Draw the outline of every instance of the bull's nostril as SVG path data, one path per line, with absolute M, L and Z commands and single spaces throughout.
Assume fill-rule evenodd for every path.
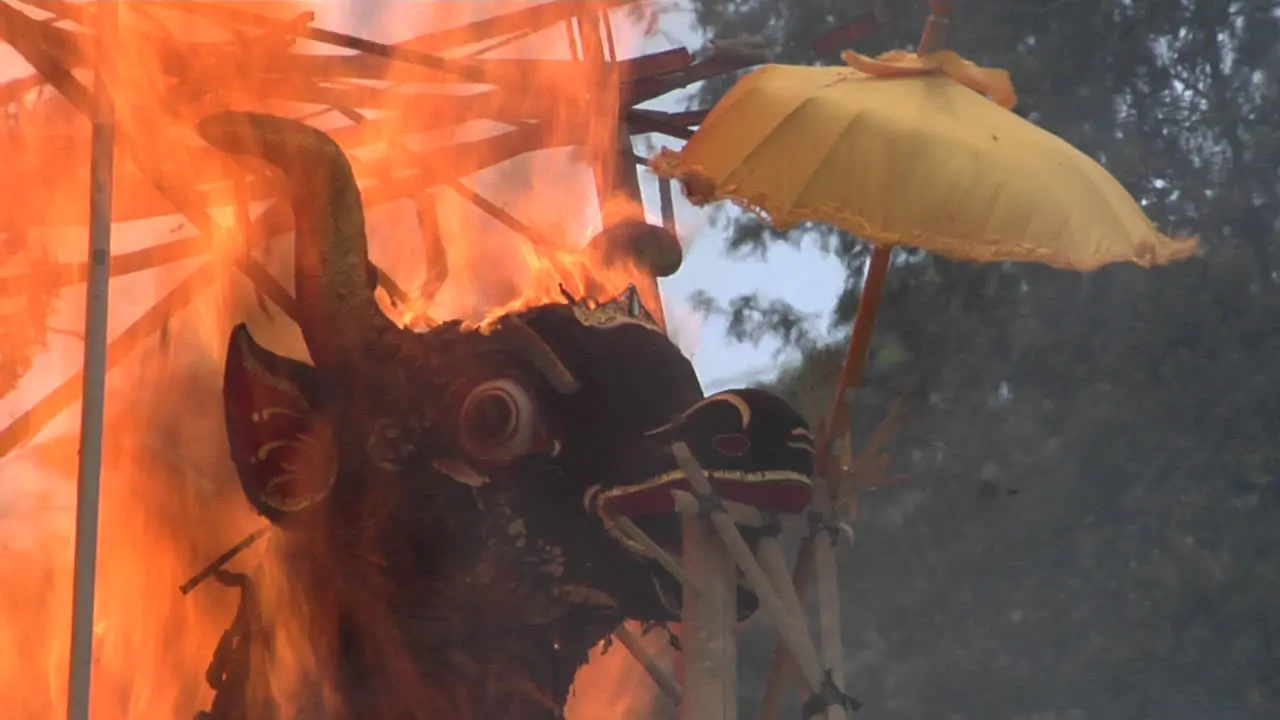
M 732 457 L 738 457 L 747 453 L 750 448 L 750 442 L 744 435 L 735 433 L 718 435 L 713 439 L 712 444 L 716 451 L 725 456 Z

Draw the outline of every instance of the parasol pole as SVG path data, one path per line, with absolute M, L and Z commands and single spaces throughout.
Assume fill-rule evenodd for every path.
M 849 345 L 829 414 L 821 429 L 815 476 L 815 513 L 823 527 L 815 525 L 802 542 L 792 576 L 799 599 L 803 602 L 814 579 L 815 570 L 820 570 L 820 621 L 823 631 L 824 659 L 838 684 L 844 680 L 835 671 L 841 669 L 843 657 L 833 664 L 836 654 L 843 655 L 839 637 L 827 637 L 827 630 L 839 632 L 837 581 L 834 553 L 834 532 L 829 535 L 827 528 L 833 527 L 836 498 L 843 494 L 836 479 L 844 461 L 852 456 L 850 432 L 855 388 L 861 381 L 882 298 L 884 285 L 892 253 L 892 247 L 872 244 Z M 784 644 L 775 640 L 775 648 L 758 715 L 759 720 L 775 720 L 780 714 L 783 682 L 793 670 L 794 663 Z M 948 40 L 946 35 L 953 4 L 952 0 L 930 0 L 930 11 L 916 53 L 922 55 L 942 49 Z M 819 534 L 829 536 L 830 542 L 817 542 Z
M 116 4 L 109 2 L 99 4 L 94 91 L 94 110 L 91 152 L 90 191 L 89 257 L 85 312 L 85 350 L 75 531 L 71 644 L 67 709 L 68 720 L 87 720 L 89 715 L 95 590 L 104 415 L 104 393 L 107 351 L 110 249 L 115 131 L 114 110 L 105 77 L 116 30 Z

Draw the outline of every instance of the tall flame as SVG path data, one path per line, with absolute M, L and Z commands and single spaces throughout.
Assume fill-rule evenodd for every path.
M 596 268 L 580 249 L 601 224 L 601 201 L 615 214 L 639 216 L 643 210 L 625 197 L 598 198 L 592 171 L 618 161 L 619 76 L 615 65 L 583 60 L 582 37 L 567 41 L 563 22 L 493 52 L 465 33 L 468 22 L 519 8 L 515 3 L 449 2 L 391 4 L 370 15 L 371 2 L 353 1 L 306 6 L 278 3 L 117 3 L 119 30 L 107 79 L 118 115 L 114 248 L 111 336 L 131 348 L 109 377 L 96 610 L 92 713 L 98 719 L 190 717 L 210 701 L 205 668 L 236 607 L 237 592 L 210 581 L 185 598 L 177 588 L 203 565 L 262 524 L 242 502 L 227 455 L 219 385 L 226 338 L 234 322 L 249 321 L 256 337 L 276 351 L 306 358 L 299 331 L 232 269 L 248 250 L 288 288 L 291 249 L 281 220 L 266 209 L 276 190 L 269 175 L 203 147 L 191 129 L 193 120 L 222 107 L 312 117 L 351 154 L 368 204 L 371 256 L 407 297 L 381 299 L 398 321 L 424 323 L 451 317 L 472 319 L 589 290 L 616 292 L 639 280 L 633 268 Z M 70 406 L 82 351 L 83 289 L 75 272 L 86 253 L 89 125 L 67 97 L 31 78 L 41 57 L 73 67 L 71 83 L 90 84 L 97 3 L 49 4 L 64 20 L 42 24 L 47 12 L 0 5 L 0 33 L 28 39 L 13 52 L 0 52 L 5 118 L 0 145 L 9 172 L 0 178 L 7 201 L 0 214 L 0 424 L 26 414 L 28 425 L 56 420 L 38 439 L 0 461 L 0 691 L 7 718 L 57 717 L 65 705 L 68 660 L 76 435 Z M 308 10 L 339 20 L 361 16 L 361 35 L 455 34 L 443 49 L 430 35 L 408 46 L 457 56 L 472 54 L 505 75 L 508 91 L 459 82 L 445 72 L 295 39 L 298 14 Z M 268 660 L 271 692 L 283 706 L 296 702 L 324 676 L 305 638 L 306 598 L 291 597 L 287 583 L 271 581 L 274 547 L 266 541 L 236 560 L 232 568 L 261 567 L 264 611 L 281 637 Z M 613 716 L 623 699 L 598 688 L 646 688 L 641 670 L 618 650 L 578 685 L 576 717 Z M 532 226 L 536 239 L 523 238 L 471 205 L 469 190 L 500 202 L 506 212 Z M 615 57 L 623 57 L 640 38 L 636 30 L 618 22 Z M 248 12 L 279 21 L 263 30 L 228 18 Z M 506 133 L 538 152 L 476 142 Z M 65 402 L 41 401 L 60 383 Z M 0 430 L 0 448 L 25 431 Z M 129 274 L 164 255 L 165 265 Z M 140 342 L 125 338 L 138 322 Z M 448 278 L 433 277 L 446 259 Z

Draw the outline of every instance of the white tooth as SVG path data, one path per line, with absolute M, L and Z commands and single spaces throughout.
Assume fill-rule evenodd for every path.
M 848 543 L 851 545 L 855 542 L 855 532 L 852 526 L 845 522 L 839 522 L 838 526 L 841 534 L 844 535 Z
M 595 495 L 601 490 L 601 486 L 597 484 L 587 489 L 583 496 L 583 506 L 585 511 L 590 514 L 594 511 L 592 507 Z
M 480 487 L 488 483 L 489 479 L 475 471 L 468 463 L 457 460 L 446 459 L 433 461 L 432 465 L 436 470 L 445 474 L 457 481 L 474 488 Z
M 650 575 L 650 579 L 660 602 L 669 613 L 681 615 L 681 603 L 676 601 L 664 588 L 656 575 Z

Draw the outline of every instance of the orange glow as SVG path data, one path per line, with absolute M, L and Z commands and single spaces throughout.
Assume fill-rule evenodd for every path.
M 635 282 L 653 306 L 653 285 L 630 268 L 595 268 L 579 250 L 602 224 L 592 167 L 609 172 L 618 155 L 618 76 L 609 66 L 574 60 L 562 22 L 484 57 L 518 83 L 500 96 L 432 70 L 299 40 L 292 50 L 315 58 L 304 63 L 282 55 L 286 37 L 210 18 L 224 8 L 290 21 L 305 10 L 319 10 L 318 28 L 366 12 L 363 0 L 321 5 L 181 3 L 203 9 L 198 16 L 165 3 L 121 3 L 110 84 L 120 119 L 115 181 L 113 253 L 117 258 L 188 239 L 205 243 L 207 254 L 113 279 L 110 335 L 114 338 L 183 281 L 196 289 L 108 378 L 108 415 L 98 567 L 93 716 L 97 720 L 191 717 L 212 698 L 203 674 L 234 611 L 237 593 L 210 580 L 184 598 L 177 587 L 210 561 L 263 523 L 244 504 L 227 453 L 219 383 L 226 339 L 232 324 L 243 321 L 271 349 L 305 359 L 299 331 L 273 306 L 268 316 L 232 263 L 246 248 L 290 289 L 291 247 L 285 237 L 253 241 L 248 221 L 278 192 L 269 174 L 211 151 L 190 130 L 193 120 L 219 108 L 254 110 L 299 117 L 317 108 L 301 101 L 349 103 L 366 117 L 359 124 L 333 109 L 313 118 L 350 153 L 365 195 L 372 259 L 412 296 L 409 303 L 383 304 L 398 321 L 426 325 L 444 318 L 479 320 L 493 313 L 562 299 L 561 286 L 576 295 L 616 293 Z M 68 266 L 83 262 L 87 238 L 89 122 L 54 89 L 24 80 L 35 71 L 5 47 L 0 52 L 0 97 L 9 120 L 0 130 L 5 202 L 0 210 L 0 319 L 22 332 L 0 332 L 0 363 L 8 363 L 35 338 L 34 369 L 11 388 L 0 371 L 0 427 L 7 424 L 80 369 L 81 342 L 44 328 L 82 329 L 84 288 L 65 277 Z M 71 533 L 78 413 L 66 402 L 47 433 L 0 460 L 0 691 L 7 718 L 42 720 L 64 713 L 71 598 Z M 267 663 L 271 695 L 287 709 L 302 685 L 324 685 L 325 670 L 304 635 L 309 605 L 273 579 L 272 546 L 268 539 L 242 555 L 228 569 L 257 570 L 266 613 L 281 637 Z M 617 646 L 575 688 L 574 717 L 620 717 L 624 704 L 647 702 L 651 687 L 639 666 Z M 424 35 L 518 8 L 517 2 L 392 3 L 373 23 L 351 34 L 380 37 Z M 21 53 L 46 53 L 74 68 L 77 80 L 91 87 L 92 42 L 47 43 L 33 30 L 46 15 L 13 16 L 15 5 L 3 4 L 0 32 L 29 38 Z M 421 297 L 429 251 L 414 203 L 429 194 L 448 261 L 448 279 L 434 298 Z M 495 167 L 475 141 L 510 130 L 535 113 L 546 121 L 526 142 L 542 148 Z M 534 228 L 543 240 L 529 242 L 478 210 L 442 181 L 457 179 Z M 614 12 L 617 56 L 633 55 L 643 29 Z M 79 32 L 94 23 L 95 2 L 60 6 L 81 16 L 47 27 Z M 309 72 L 339 65 L 369 77 L 315 82 Z M 605 197 L 609 219 L 643 214 L 633 200 Z M 202 241 L 184 209 L 212 230 Z M 476 52 L 476 43 L 457 42 L 450 55 Z M 482 112 L 508 118 L 508 124 L 471 119 Z M 509 60 L 521 57 L 547 61 L 518 68 Z M 40 297 L 54 297 L 47 320 Z
M 654 682 L 622 644 L 616 641 L 603 653 L 601 648 L 593 650 L 588 664 L 578 674 L 566 711 L 569 720 L 589 720 L 597 718 L 612 720 L 652 720 L 657 717 L 670 717 L 671 700 L 654 690 Z M 664 631 L 655 630 L 641 637 L 639 624 L 627 623 L 630 630 L 639 637 L 643 645 L 669 672 L 675 655 Z

